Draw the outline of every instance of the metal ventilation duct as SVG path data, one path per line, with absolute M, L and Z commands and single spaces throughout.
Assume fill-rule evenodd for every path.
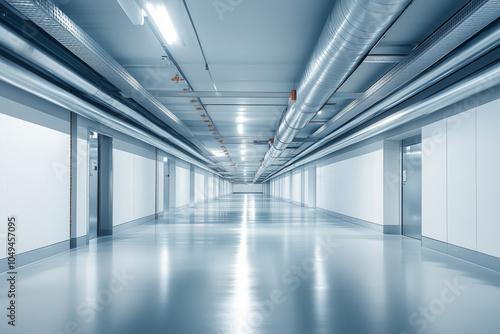
M 469 98 L 487 91 L 500 85 L 500 62 L 498 61 L 492 65 L 428 98 L 416 103 L 367 127 L 333 144 L 314 153 L 310 156 L 282 170 L 272 177 L 275 177 L 296 168 L 342 149 L 396 128 L 407 123 L 427 116 L 437 111 Z
M 265 155 L 263 163 L 255 175 L 254 182 L 258 180 L 262 174 L 283 152 L 293 140 L 300 130 L 306 126 L 333 94 L 356 68 L 367 54 L 389 27 L 399 16 L 411 1 L 407 0 L 338 0 L 335 4 L 304 73 L 297 90 L 297 101 L 286 112 L 278 128 L 273 144 Z
M 448 57 L 421 75 L 416 79 L 373 106 L 357 117 L 348 123 L 341 126 L 327 136 L 308 148 L 292 159 L 289 163 L 293 163 L 322 146 L 383 112 L 388 110 L 401 102 L 431 86 L 455 72 L 473 62 L 490 51 L 500 46 L 500 22 L 496 22 L 490 26 L 485 30 L 455 51 Z
M 4 0 L 8 4 L 37 25 L 119 89 L 127 96 L 132 96 L 134 100 L 178 133 L 193 143 L 207 154 L 212 155 L 195 136 L 189 128 L 174 114 L 160 102 L 135 79 L 130 73 L 117 62 L 97 43 L 66 15 L 50 0 Z
M 92 104 L 81 99 L 52 83 L 38 76 L 16 64 L 4 58 L 0 57 L 0 80 L 12 85 L 61 107 L 71 112 L 74 112 L 134 138 L 159 148 L 168 153 L 210 172 L 220 176 L 200 162 L 170 146 L 161 140 L 127 123 L 122 120 L 107 113 Z
M 80 91 L 94 100 L 106 106 L 120 114 L 128 118 L 149 129 L 159 136 L 164 138 L 181 148 L 196 158 L 209 164 L 213 163 L 201 154 L 201 153 L 150 121 L 118 100 L 112 97 L 91 82 L 79 75 L 47 53 L 41 50 L 6 26 L 0 22 L 0 45 L 14 54 L 31 63 L 36 65 L 59 78 L 76 89 Z
M 408 83 L 455 49 L 497 19 L 500 15 L 500 0 L 472 0 L 421 44 L 409 55 L 374 84 L 364 93 L 336 115 L 312 135 L 315 139 L 322 133 L 330 132 L 346 123 Z M 418 85 L 412 85 L 414 90 L 406 89 L 405 94 L 397 94 L 386 101 L 382 109 L 387 110 L 401 102 L 403 98 L 408 98 L 434 83 L 449 74 L 448 70 L 436 75 L 434 79 L 427 82 L 420 81 Z

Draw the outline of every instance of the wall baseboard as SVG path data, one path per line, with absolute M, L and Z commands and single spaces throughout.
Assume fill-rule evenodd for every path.
M 138 219 L 122 224 L 114 226 L 113 229 L 113 234 L 141 225 L 150 221 L 154 221 L 155 220 L 155 216 L 154 214 Z
M 361 226 L 365 227 L 383 234 L 384 232 L 384 226 L 352 217 L 321 208 L 316 208 L 317 210 L 326 214 L 347 222 L 355 224 Z
M 82 246 L 87 244 L 87 236 L 86 235 L 76 238 L 71 238 L 70 241 L 70 246 L 72 249 L 75 248 Z
M 22 253 L 16 255 L 16 268 L 26 265 L 42 260 L 49 257 L 54 256 L 69 250 L 70 248 L 70 240 L 69 240 L 51 245 Z M 0 272 L 8 272 L 8 258 L 3 258 L 5 259 L 0 259 Z
M 430 238 L 422 237 L 422 246 L 429 249 L 445 254 L 464 260 L 495 271 L 500 272 L 500 258 L 499 258 L 482 253 L 440 241 Z

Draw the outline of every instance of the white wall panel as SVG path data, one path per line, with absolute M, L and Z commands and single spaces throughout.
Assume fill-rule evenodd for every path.
M 357 157 L 342 161 L 336 164 L 335 176 L 335 189 L 333 192 L 334 211 L 349 216 L 381 225 L 384 223 L 383 216 L 384 179 L 383 176 L 383 149 Z
M 205 179 L 205 175 L 201 173 L 197 172 L 195 174 L 195 202 L 200 202 L 205 200 L 204 187 Z
M 498 100 L 477 108 L 477 243 L 477 251 L 495 256 L 500 258 L 500 175 L 499 171 L 500 161 L 500 155 L 497 153 L 500 146 L 500 133 L 498 127 L 500 123 L 500 100 Z
M 290 174 L 288 174 L 283 178 L 282 182 L 283 182 L 282 186 L 282 190 L 281 197 L 285 198 L 290 200 L 291 198 L 290 194 L 291 186 L 291 178 Z
M 178 208 L 184 206 L 189 205 L 190 201 L 190 170 L 176 165 L 176 178 L 175 182 L 176 188 L 176 207 Z
M 446 138 L 447 120 L 442 120 L 422 128 L 422 236 L 447 243 L 447 142 Z
M 135 187 L 134 154 L 130 152 L 133 151 L 133 145 L 125 142 L 118 141 L 114 138 L 113 147 L 114 145 L 113 154 L 113 225 L 115 226 L 134 220 L 135 218 L 134 209 L 135 211 L 134 196 Z
M 308 206 L 311 206 L 312 202 L 312 197 L 313 195 L 310 188 L 310 174 L 311 172 L 309 168 L 304 171 L 304 186 L 303 184 L 304 190 L 304 204 Z
M 318 167 L 317 176 L 317 206 L 324 209 L 370 222 L 382 225 L 384 221 L 383 210 L 384 180 L 383 175 L 383 150 L 380 149 L 375 151 L 320 167 Z
M 457 115 L 447 119 L 448 137 L 447 136 L 448 178 L 448 241 L 452 244 L 474 250 L 476 250 L 476 133 L 475 110 L 471 110 Z
M 316 186 L 317 192 L 317 207 L 327 210 L 334 211 L 335 207 L 333 201 L 333 196 L 332 192 L 336 189 L 334 174 L 335 174 L 335 164 L 327 165 L 326 166 L 318 167 L 317 172 Z
M 160 157 L 160 161 L 158 161 L 158 178 L 157 182 L 158 186 L 157 192 L 158 190 L 158 212 L 161 212 L 160 213 L 164 211 L 164 177 L 165 179 L 164 172 L 165 164 L 161 158 Z
M 263 192 L 263 188 L 262 184 L 235 184 L 234 187 L 234 193 L 261 193 Z
M 140 154 L 136 154 L 135 157 L 134 186 L 135 184 L 134 196 L 135 212 L 134 211 L 135 220 L 141 218 L 155 214 L 155 162 L 154 155 L 151 157 L 145 157 Z M 142 148 L 136 146 L 136 150 L 142 150 Z
M 302 173 L 300 172 L 293 174 L 292 179 L 292 197 L 291 199 L 296 202 L 301 202 L 302 181 L 302 177 L 301 179 Z
M 215 198 L 214 197 L 214 177 L 211 175 L 209 175 L 208 178 L 208 195 L 207 195 L 209 199 Z
M 133 140 L 129 141 L 113 138 L 113 225 L 116 226 L 155 214 L 155 162 L 154 149 L 142 145 L 144 144 L 133 143 Z
M 70 232 L 69 152 L 70 148 L 69 125 L 69 114 L 61 112 L 48 114 L 10 100 L 0 97 L 0 130 L 0 156 L 2 160 L 0 178 L 1 193 L 0 198 L 0 226 L 1 232 L 0 257 L 6 257 L 6 235 L 7 225 L 6 216 L 11 215 L 17 215 L 19 222 L 17 229 L 18 235 L 17 252 L 22 253 L 61 242 L 69 240 Z

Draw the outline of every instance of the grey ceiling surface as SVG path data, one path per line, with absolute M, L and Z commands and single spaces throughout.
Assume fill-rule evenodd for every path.
M 162 103 L 186 124 L 219 161 L 219 166 L 227 170 L 233 180 L 251 180 L 267 150 L 266 140 L 273 138 L 288 101 L 287 96 L 301 78 L 303 71 L 335 2 L 330 0 L 263 0 L 221 1 L 231 8 L 222 13 L 216 9 L 215 1 L 199 0 L 185 0 L 195 27 L 210 70 L 206 71 L 204 58 L 182 0 L 154 0 L 165 4 L 180 37 L 179 41 L 167 48 L 179 69 L 169 60 L 165 60 L 166 53 L 149 24 L 140 26 L 132 24 L 116 0 L 61 0 L 58 7 L 87 33 Z M 414 0 L 407 9 L 372 50 L 371 55 L 406 55 L 469 1 L 463 0 Z M 365 61 L 346 81 L 332 97 L 327 108 L 299 133 L 299 138 L 314 140 L 320 138 L 309 138 L 312 134 L 344 107 L 368 88 L 396 64 Z M 173 82 L 172 78 L 183 73 L 195 92 L 189 96 L 184 95 L 191 90 L 185 81 Z M 294 149 L 289 149 L 282 162 L 294 156 Z M 238 124 L 243 124 L 243 132 L 238 131 Z M 211 129 L 217 129 L 216 135 L 212 135 Z M 230 157 L 225 156 L 224 149 L 228 151 Z M 292 148 L 301 146 L 298 142 Z M 256 146 L 253 141 L 261 141 Z

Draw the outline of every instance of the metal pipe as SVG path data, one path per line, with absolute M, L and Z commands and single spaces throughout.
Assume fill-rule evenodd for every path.
M 161 149 L 168 153 L 210 172 L 216 174 L 210 169 L 197 160 L 168 145 L 158 138 L 125 122 L 122 120 L 107 113 L 90 103 L 72 94 L 52 83 L 30 72 L 26 69 L 0 56 L 0 80 L 50 102 L 67 110 L 78 114 L 95 121 L 115 130 L 130 136 Z
M 500 22 L 496 22 L 478 35 L 455 51 L 447 58 L 424 73 L 416 79 L 377 104 L 366 110 L 363 114 L 344 125 L 305 150 L 291 160 L 289 163 L 293 163 L 327 143 L 358 126 L 364 122 L 390 109 L 406 99 L 418 93 L 440 81 L 455 72 L 471 63 L 487 53 L 500 46 Z
M 493 22 L 500 16 L 500 0 L 472 0 L 417 47 L 404 59 L 383 76 L 359 97 L 333 117 L 311 136 L 318 139 L 322 134 L 331 132 L 345 124 L 390 95 L 399 90 L 426 71 L 444 57 L 453 51 Z M 385 108 L 389 108 L 418 93 L 418 89 L 422 90 L 432 85 L 444 75 L 451 74 L 456 64 L 451 63 L 449 69 L 442 69 L 443 73 L 432 73 L 437 77 L 433 80 L 428 75 L 429 83 L 421 82 L 417 85 L 413 85 L 416 91 L 406 90 L 406 95 L 398 94 L 389 100 Z
M 150 121 L 120 101 L 112 97 L 95 85 L 83 77 L 79 75 L 47 53 L 41 50 L 34 45 L 0 22 L 0 45 L 21 58 L 44 69 L 91 98 L 128 118 L 149 129 L 159 136 L 165 138 L 195 157 L 207 163 L 212 164 L 213 162 L 205 157 L 188 145 L 175 137 L 171 134 Z
M 393 129 L 407 123 L 427 116 L 437 111 L 490 89 L 496 86 L 500 85 L 500 60 L 492 65 L 428 98 L 416 103 L 393 114 L 339 141 L 328 147 L 324 148 L 292 165 L 285 168 L 278 173 L 272 176 L 273 178 L 296 168 L 342 149 L 373 137 Z
M 331 96 L 360 64 L 366 55 L 409 4 L 411 0 L 386 0 L 382 1 L 370 0 L 337 0 L 317 44 L 308 63 L 304 74 L 297 90 L 297 101 L 286 111 L 275 136 L 273 144 L 265 155 L 264 160 L 254 178 L 254 183 L 262 174 L 283 152 L 296 136 L 316 115 Z

